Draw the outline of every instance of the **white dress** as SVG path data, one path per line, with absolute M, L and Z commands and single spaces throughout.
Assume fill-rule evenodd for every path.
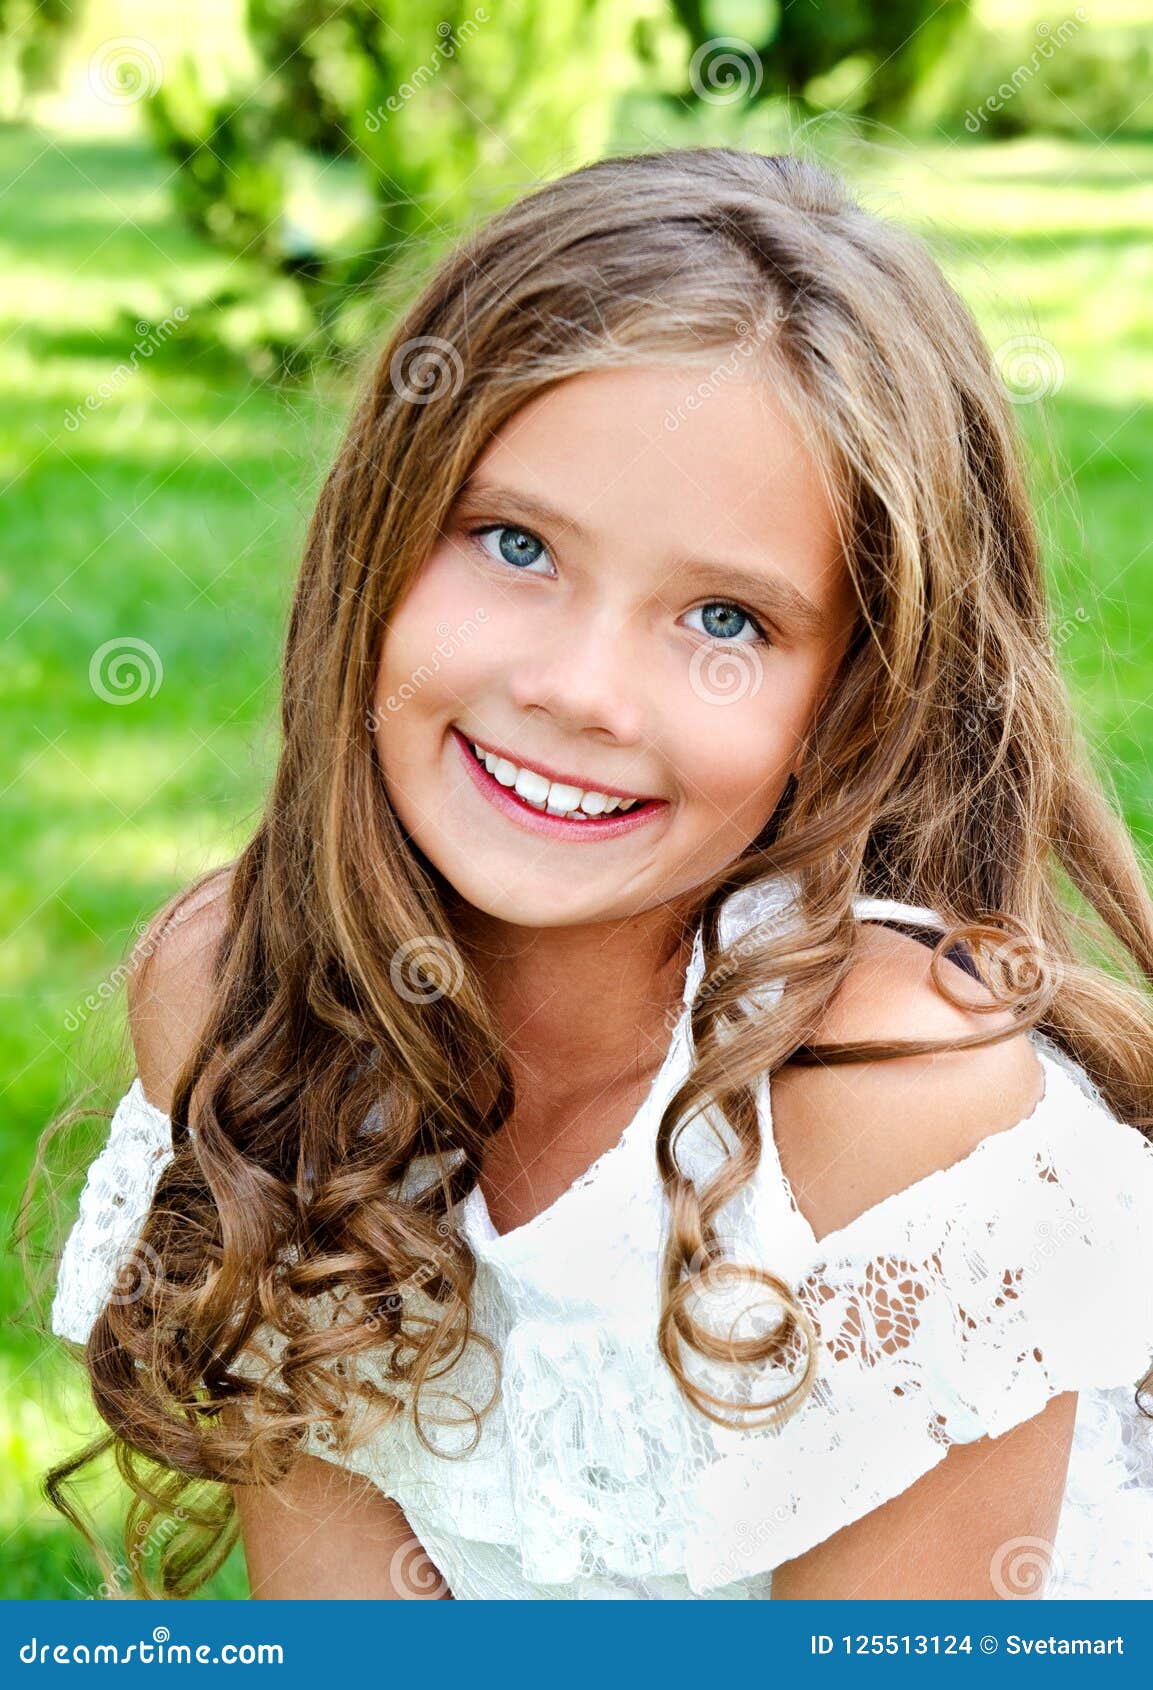
M 688 1069 L 688 1007 L 704 968 L 699 932 L 684 987 L 684 1008 L 659 1075 L 620 1140 L 541 1214 L 503 1236 L 495 1233 L 479 1186 L 459 1205 L 458 1222 L 478 1258 L 475 1324 L 495 1341 L 503 1363 L 498 1397 L 476 1432 L 457 1399 L 482 1407 L 494 1387 L 492 1364 L 473 1346 L 421 1396 L 428 1436 L 455 1461 L 423 1449 L 406 1414 L 343 1459 L 318 1433 L 309 1447 L 364 1472 L 397 1501 L 456 1598 L 768 1598 L 772 1570 L 903 1491 L 944 1458 L 951 1445 L 998 1435 L 1039 1412 L 1056 1393 L 1079 1392 L 1074 1441 L 1055 1545 L 1011 1541 L 991 1574 L 996 1594 L 1135 1599 L 1153 1596 L 1153 1424 L 1135 1404 L 1135 1387 L 1153 1359 L 1153 1146 L 1109 1111 L 1083 1071 L 1040 1032 L 1029 1035 L 1045 1074 L 1045 1095 L 1026 1119 L 981 1141 L 966 1157 L 878 1203 L 818 1242 L 798 1208 L 775 1151 L 768 1084 L 758 1089 L 763 1151 L 756 1176 L 721 1212 L 728 1254 L 785 1278 L 818 1325 L 818 1378 L 802 1408 L 777 1428 L 716 1427 L 683 1399 L 655 1346 L 666 1207 L 652 1151 L 661 1108 Z M 116 1109 L 107 1146 L 92 1166 L 60 1270 L 52 1323 L 57 1333 L 82 1342 L 134 1240 L 171 1145 L 168 1117 L 146 1101 L 138 1078 Z M 722 911 L 722 945 L 755 924 L 787 920 L 791 883 L 781 877 L 731 895 Z M 688 1358 L 691 1376 L 736 1402 L 780 1395 L 783 1371 L 710 1370 Z M 680 1135 L 678 1162 L 698 1183 L 720 1160 L 721 1147 L 699 1118 Z M 859 897 L 857 916 L 943 926 L 933 910 Z M 409 1166 L 402 1190 L 417 1189 L 429 1175 L 425 1157 Z

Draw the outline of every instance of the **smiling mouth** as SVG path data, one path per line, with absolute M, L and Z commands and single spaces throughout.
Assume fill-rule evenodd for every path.
M 646 805 L 658 804 L 663 801 L 613 793 L 547 778 L 535 770 L 521 765 L 461 735 L 471 754 L 490 776 L 529 807 L 540 812 L 579 822 L 628 814 Z
M 483 790 L 497 806 L 539 819 L 551 827 L 574 835 L 628 831 L 667 807 L 666 800 L 624 796 L 551 780 L 536 771 L 517 764 L 469 739 L 455 726 L 450 730 L 470 764 Z

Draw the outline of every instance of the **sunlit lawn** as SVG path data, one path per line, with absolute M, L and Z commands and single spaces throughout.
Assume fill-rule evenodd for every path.
M 237 359 L 208 351 L 196 306 L 222 282 L 228 261 L 183 232 L 163 192 L 165 169 L 139 141 L 71 141 L 0 131 L 3 221 L 0 225 L 0 438 L 9 636 L 4 648 L 5 738 L 15 782 L 6 793 L 3 1061 L 5 1205 L 10 1216 L 38 1129 L 83 1084 L 114 1084 L 124 1074 L 120 996 L 102 1001 L 136 925 L 174 887 L 236 846 L 251 827 L 272 754 L 279 636 L 308 511 L 340 426 L 340 396 L 311 387 L 280 394 L 250 377 Z M 1153 391 L 1153 341 L 1146 280 L 1151 153 L 1134 146 L 914 147 L 904 142 L 858 154 L 850 169 L 872 205 L 925 224 L 997 346 L 1023 334 L 1045 341 L 1057 392 L 1020 412 L 1038 451 L 1038 489 L 1067 667 L 1083 720 L 1133 825 L 1148 844 L 1153 802 L 1144 743 L 1153 670 L 1147 488 L 1153 483 L 1153 442 L 1142 411 Z M 0 1522 L 0 1596 L 72 1595 L 94 1590 L 99 1578 L 37 1495 L 42 1468 L 92 1429 L 76 1370 L 26 1329 L 9 1327 L 1 1380 L 7 1429 Z M 156 652 L 156 688 L 130 705 L 106 701 L 89 676 L 94 652 L 128 635 Z M 188 326 L 96 407 L 84 406 L 146 333 L 180 305 Z M 642 118 L 652 141 L 687 139 L 650 112 Z M 234 1561 L 213 1591 L 239 1595 L 243 1576 Z M 19 1301 L 19 1275 L 9 1259 L 4 1283 L 10 1310 Z
M 100 1082 L 120 1055 L 121 996 L 105 1001 L 135 924 L 176 885 L 219 857 L 249 829 L 275 743 L 273 728 L 278 639 L 308 509 L 340 415 L 312 388 L 279 398 L 229 356 L 187 355 L 179 337 L 198 334 L 197 300 L 218 287 L 226 260 L 186 237 L 168 210 L 163 169 L 145 148 L 109 142 L 70 145 L 11 131 L 0 135 L 0 177 L 4 178 L 0 456 L 3 472 L 9 638 L 4 646 L 7 747 L 16 779 L 6 794 L 3 1062 L 6 1205 L 10 1212 L 38 1127 L 80 1087 Z M 35 1494 L 44 1459 L 76 1443 L 64 1425 L 87 1426 L 78 1391 L 42 1369 L 33 1335 L 9 1337 L 4 1387 L 12 1406 L 3 1474 L 3 1595 L 65 1594 L 86 1578 L 71 1561 L 72 1535 L 55 1525 Z M 148 692 L 131 704 L 108 701 L 131 677 L 91 663 L 102 645 L 127 638 L 147 643 Z M 124 378 L 113 374 L 168 316 L 177 331 Z M 19 1279 L 10 1265 L 6 1292 L 14 1302 Z

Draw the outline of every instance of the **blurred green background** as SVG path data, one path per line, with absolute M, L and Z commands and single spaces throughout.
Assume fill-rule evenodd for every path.
M 139 924 L 176 887 L 236 849 L 252 827 L 275 752 L 276 671 L 285 611 L 310 506 L 340 433 L 356 368 L 453 234 L 535 184 L 604 152 L 720 142 L 766 151 L 798 145 L 842 168 L 869 205 L 919 228 L 981 318 L 1028 439 L 1063 661 L 1103 773 L 1145 850 L 1153 807 L 1145 742 L 1153 662 L 1148 516 L 1153 450 L 1145 412 L 1153 382 L 1148 246 L 1153 213 L 1153 16 L 1126 0 L 1044 14 L 1031 4 L 674 5 L 664 0 L 512 0 L 506 5 L 249 3 L 0 4 L 0 362 L 7 745 L 3 1058 L 4 1206 L 11 1224 L 39 1130 L 72 1097 L 113 1103 L 132 1071 L 124 1038 L 122 964 Z M 38 1492 L 43 1470 L 94 1427 L 79 1367 L 41 1336 L 14 1252 L 5 1255 L 0 1597 L 81 1596 L 98 1592 L 101 1574 Z M 81 1167 L 106 1129 L 91 1112 L 58 1146 L 44 1192 L 70 1220 Z M 111 1543 L 119 1508 L 115 1476 L 105 1471 L 88 1495 Z M 31 1217 L 33 1268 L 47 1272 L 53 1220 L 47 1201 Z M 207 1594 L 245 1594 L 236 1555 Z

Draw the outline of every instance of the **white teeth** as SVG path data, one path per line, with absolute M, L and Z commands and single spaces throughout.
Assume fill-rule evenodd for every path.
M 571 819 L 580 820 L 617 811 L 624 813 L 643 801 L 639 799 L 624 799 L 594 790 L 583 791 L 578 787 L 558 782 L 552 783 L 534 771 L 523 769 L 507 759 L 485 750 L 475 742 L 471 742 L 475 754 L 493 776 L 504 786 L 513 788 L 519 796 L 534 807 L 551 814 L 567 816 Z
M 551 813 L 568 814 L 577 811 L 582 795 L 581 788 L 554 782 L 550 787 L 547 797 L 547 808 Z
M 602 793 L 589 791 L 583 794 L 580 803 L 581 809 L 586 813 L 593 816 L 604 813 L 608 807 L 608 799 Z
M 550 788 L 549 781 L 533 771 L 520 768 L 515 775 L 514 789 L 519 796 L 534 804 L 545 805 Z

